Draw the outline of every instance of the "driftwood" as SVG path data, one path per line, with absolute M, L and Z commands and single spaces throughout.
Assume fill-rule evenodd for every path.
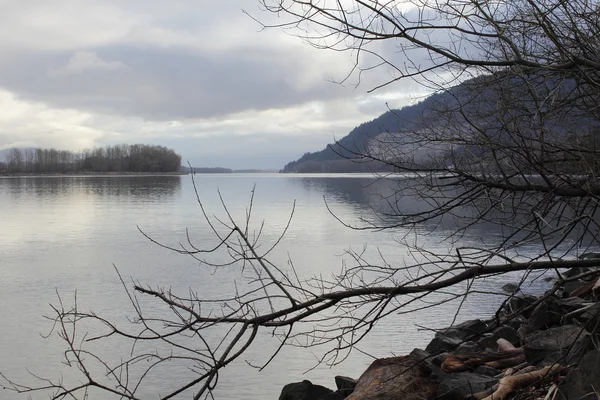
M 496 341 L 497 345 L 498 343 L 498 348 L 500 352 L 510 351 L 517 350 L 517 348 L 513 345 L 508 340 L 501 338 Z
M 511 350 L 493 353 L 486 352 L 479 354 L 460 356 L 448 356 L 442 365 L 442 370 L 447 373 L 461 372 L 471 370 L 481 365 L 485 365 L 499 369 L 501 369 L 517 365 L 525 362 L 524 349 L 515 349 Z
M 592 289 L 593 295 L 596 297 L 600 297 L 600 278 L 598 278 L 598 279 L 594 285 Z
M 531 385 L 545 377 L 551 375 L 564 369 L 564 367 L 555 364 L 536 371 L 528 372 L 503 378 L 500 380 L 498 385 L 494 387 L 495 391 L 488 395 L 489 391 L 476 394 L 473 397 L 477 399 L 486 400 L 504 400 L 512 393 L 520 389 Z

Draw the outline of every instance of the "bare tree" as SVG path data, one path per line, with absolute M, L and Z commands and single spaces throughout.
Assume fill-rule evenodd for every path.
M 598 114 L 600 12 L 596 1 L 419 1 L 259 0 L 266 11 L 282 16 L 281 27 L 323 49 L 350 51 L 354 57 L 354 71 L 361 75 L 383 67 L 394 72 L 374 90 L 403 79 L 417 79 L 423 84 L 446 91 L 442 101 L 433 103 L 426 115 L 403 132 L 395 132 L 375 138 L 356 158 L 380 161 L 410 175 L 388 178 L 397 188 L 388 199 L 388 210 L 349 226 L 358 229 L 413 228 L 450 219 L 454 227 L 449 236 L 460 235 L 476 224 L 493 223 L 506 229 L 502 240 L 440 254 L 403 242 L 417 254 L 413 263 L 371 262 L 354 253 L 356 264 L 330 278 L 300 279 L 293 268 L 270 260 L 273 249 L 280 241 L 262 242 L 262 225 L 253 221 L 251 200 L 244 221 L 236 221 L 223 203 L 224 216 L 215 218 L 198 197 L 199 208 L 219 243 L 208 248 L 195 244 L 192 236 L 180 246 L 157 244 L 193 257 L 204 266 L 242 271 L 242 280 L 233 293 L 209 299 L 192 290 L 184 294 L 123 281 L 136 317 L 126 329 L 95 314 L 59 303 L 52 316 L 57 332 L 67 342 L 66 364 L 78 370 L 83 379 L 75 385 L 50 380 L 27 386 L 7 380 L 6 386 L 20 392 L 48 391 L 53 399 L 84 397 L 96 389 L 134 400 L 145 382 L 174 363 L 195 372 L 194 377 L 177 389 L 160 394 L 164 400 L 187 394 L 196 400 L 210 395 L 223 368 L 243 355 L 263 330 L 274 334 L 281 342 L 266 364 L 286 345 L 329 346 L 321 362 L 339 363 L 372 329 L 379 320 L 393 314 L 412 312 L 473 294 L 484 277 L 520 271 L 522 283 L 532 271 L 550 271 L 559 279 L 554 291 L 567 280 L 557 272 L 561 268 L 600 266 L 600 259 L 568 259 L 564 256 L 598 245 L 597 207 L 600 191 L 596 153 Z M 131 343 L 131 356 L 112 364 L 86 347 L 97 341 L 116 339 Z M 418 211 L 404 209 L 403 200 L 408 196 L 420 198 L 426 206 Z M 379 52 L 378 44 L 383 41 L 391 41 L 403 58 Z M 519 255 L 519 248 L 530 242 L 539 246 L 539 252 L 528 259 Z M 153 299 L 165 308 L 147 310 L 141 297 Z M 210 259 L 216 251 L 229 255 L 225 263 Z M 209 339 L 215 329 L 220 333 L 216 342 Z M 93 335 L 84 337 L 85 328 L 93 327 Z

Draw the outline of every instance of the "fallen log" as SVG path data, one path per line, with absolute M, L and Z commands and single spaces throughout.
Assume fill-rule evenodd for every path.
M 444 372 L 449 373 L 469 371 L 481 365 L 484 365 L 499 369 L 510 367 L 523 363 L 525 360 L 524 349 L 516 349 L 506 351 L 491 353 L 493 352 L 485 352 L 480 354 L 460 356 L 448 356 L 441 367 Z

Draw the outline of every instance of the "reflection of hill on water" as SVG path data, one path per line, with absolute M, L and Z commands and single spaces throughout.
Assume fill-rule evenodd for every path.
M 307 191 L 322 193 L 332 207 L 332 211 L 336 213 L 335 202 L 345 204 L 357 211 L 353 221 L 343 220 L 348 224 L 362 226 L 366 225 L 359 218 L 372 221 L 377 225 L 393 225 L 400 222 L 399 213 L 411 214 L 431 210 L 437 201 L 418 198 L 411 190 L 403 191 L 414 183 L 410 178 L 395 176 L 382 179 L 371 177 L 304 177 L 299 180 Z M 416 225 L 419 235 L 432 235 L 439 238 L 447 238 L 448 244 L 463 240 L 463 235 L 452 235 L 468 223 L 468 235 L 473 245 L 478 244 L 494 245 L 503 242 L 506 238 L 511 236 L 521 223 L 525 223 L 531 216 L 512 209 L 510 203 L 506 203 L 503 208 L 491 208 L 485 219 L 472 223 L 471 217 L 476 213 L 473 205 L 454 208 L 452 212 Z M 589 241 L 588 233 L 575 229 L 566 239 L 563 248 L 572 245 L 574 237 L 584 237 L 581 245 L 584 249 Z M 507 245 L 518 242 L 529 230 L 524 230 L 515 235 Z M 539 247 L 541 243 L 531 242 L 524 247 Z M 564 209 L 561 214 L 569 217 L 572 210 Z M 548 224 L 558 223 L 549 216 Z M 600 217 L 600 209 L 595 212 Z
M 370 176 L 362 177 L 304 177 L 299 179 L 304 189 L 310 192 L 322 193 L 326 200 L 330 201 L 334 200 L 338 202 L 347 204 L 363 211 L 374 212 L 385 212 L 387 208 L 385 199 L 393 193 L 392 190 L 393 180 L 383 179 L 379 179 Z
M 74 176 L 68 177 L 58 176 L 56 177 L 27 177 L 0 179 L 0 192 L 4 191 L 15 197 L 26 196 L 35 196 L 40 198 L 65 196 L 77 192 L 101 196 L 130 198 L 136 200 L 161 200 L 171 197 L 180 192 L 181 188 L 181 176 Z

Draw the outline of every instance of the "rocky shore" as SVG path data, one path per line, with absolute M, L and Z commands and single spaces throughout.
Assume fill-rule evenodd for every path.
M 409 355 L 375 360 L 358 379 L 339 376 L 335 377 L 336 391 L 307 381 L 285 385 L 278 400 L 411 400 L 440 399 L 447 400 L 470 399 L 499 400 L 512 398 L 553 400 L 574 399 L 600 399 L 600 268 L 573 268 L 563 272 L 546 293 L 540 296 L 523 295 L 515 284 L 505 287 L 511 292 L 493 317 L 488 320 L 471 320 L 437 332 L 425 349 L 414 349 Z

